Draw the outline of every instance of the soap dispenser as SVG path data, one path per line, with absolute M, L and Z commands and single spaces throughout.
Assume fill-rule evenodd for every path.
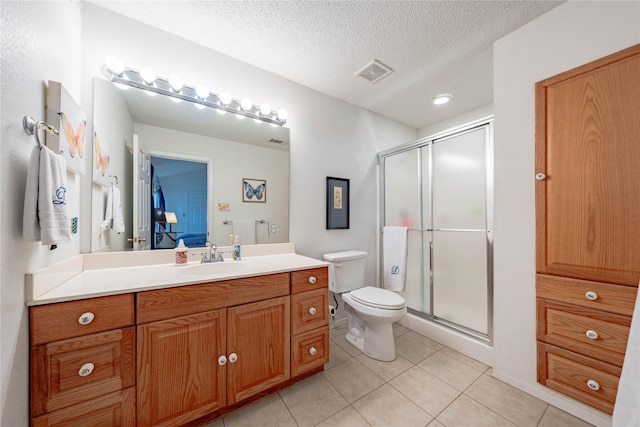
M 235 242 L 233 252 L 233 259 L 236 260 L 241 260 L 241 246 L 240 246 L 238 237 L 236 234 L 235 238 Z
M 175 249 L 175 264 L 178 265 L 182 265 L 187 264 L 187 249 L 188 249 L 184 244 L 182 239 L 180 239 L 178 245 Z

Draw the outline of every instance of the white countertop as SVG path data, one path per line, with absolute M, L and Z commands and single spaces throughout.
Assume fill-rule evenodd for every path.
M 140 265 L 116 266 L 112 260 L 103 263 L 110 266 L 99 269 L 101 261 L 96 262 L 96 254 L 90 261 L 73 259 L 34 273 L 27 274 L 27 305 L 31 306 L 140 291 L 225 280 L 313 268 L 327 266 L 326 262 L 300 255 L 290 251 L 291 245 L 286 247 L 270 248 L 265 251 L 260 250 L 248 251 L 259 255 L 243 256 L 241 261 L 226 260 L 219 263 L 201 264 L 197 261 L 182 265 L 171 263 L 147 263 Z M 160 259 L 166 260 L 168 255 L 164 253 Z M 88 264 L 93 268 L 86 268 Z

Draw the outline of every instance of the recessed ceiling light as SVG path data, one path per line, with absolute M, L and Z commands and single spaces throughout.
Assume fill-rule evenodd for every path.
M 440 94 L 432 99 L 432 103 L 435 105 L 440 105 L 448 103 L 453 97 L 453 95 L 449 94 Z

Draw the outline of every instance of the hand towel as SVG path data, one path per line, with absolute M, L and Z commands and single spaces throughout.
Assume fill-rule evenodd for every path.
M 125 229 L 123 218 L 121 202 L 121 194 L 119 188 L 114 184 L 112 184 L 108 193 L 107 208 L 107 214 L 104 219 L 109 222 L 108 223 L 109 228 L 118 233 L 123 233 Z
M 383 265 L 384 269 L 383 280 L 383 288 L 393 291 L 403 291 L 405 286 L 407 251 L 407 227 L 385 226 L 383 229 Z
M 66 162 L 62 156 L 55 153 L 46 146 L 41 146 L 40 151 L 40 159 L 38 185 L 38 215 L 42 245 L 55 245 L 71 241 L 71 228 L 70 217 L 68 213 L 66 194 L 67 190 L 66 171 Z
M 35 146 L 31 155 L 28 168 L 25 195 L 23 218 L 23 236 L 25 240 L 33 242 L 40 241 L 40 226 L 38 220 L 38 189 L 40 158 L 40 150 L 38 146 Z
M 639 293 L 636 297 L 636 299 L 623 366 L 618 386 L 616 399 L 612 419 L 612 427 L 640 426 L 640 410 L 639 406 L 640 398 L 640 295 L 640 284 L 639 286 Z
M 238 236 L 239 242 L 242 245 L 252 244 L 256 244 L 256 237 L 255 232 L 256 224 L 255 220 L 233 220 L 232 224 L 232 228 L 234 236 Z

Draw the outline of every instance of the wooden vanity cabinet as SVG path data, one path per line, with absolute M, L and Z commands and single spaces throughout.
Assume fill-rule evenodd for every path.
M 139 323 L 143 319 L 162 319 L 138 325 L 138 337 L 137 426 L 178 426 L 210 414 L 268 389 L 290 378 L 290 330 L 289 273 L 278 274 L 142 292 L 138 294 L 137 304 Z
M 291 291 L 291 328 L 292 338 L 291 361 L 291 373 L 293 377 L 320 367 L 329 362 L 329 336 L 328 271 L 326 267 L 292 272 L 291 277 L 292 286 Z
M 133 295 L 129 294 L 30 307 L 30 409 L 33 426 L 63 425 L 114 425 L 135 426 L 135 336 Z
M 537 297 L 538 382 L 607 413 L 612 413 L 640 275 L 640 192 L 637 187 L 640 180 L 640 152 L 637 144 L 640 139 L 640 86 L 640 44 L 537 83 L 536 88 L 536 290 Z

